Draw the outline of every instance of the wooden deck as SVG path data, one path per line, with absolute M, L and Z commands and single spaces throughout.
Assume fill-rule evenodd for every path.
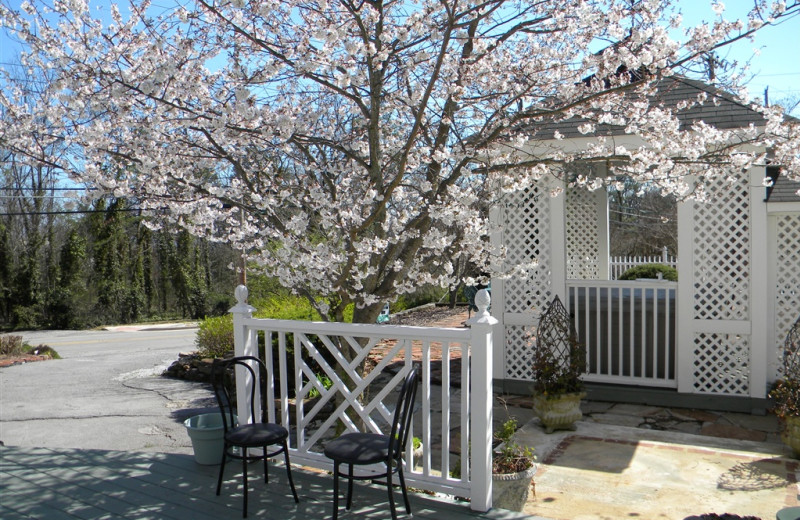
M 0 447 L 0 518 L 7 520 L 34 518 L 51 520 L 74 519 L 237 519 L 242 518 L 241 480 L 238 461 L 227 465 L 221 496 L 214 495 L 218 466 L 202 466 L 195 463 L 192 456 L 180 454 L 13 447 Z M 294 473 L 300 504 L 294 504 L 283 468 L 270 467 L 270 484 L 263 484 L 261 465 L 250 469 L 249 518 L 296 519 L 322 520 L 331 516 L 332 479 L 329 475 L 295 468 Z M 466 503 L 450 502 L 419 494 L 410 495 L 413 518 L 431 520 L 466 520 L 470 519 L 513 520 L 534 519 L 530 516 L 496 509 L 483 514 L 471 511 Z M 360 485 L 354 491 L 353 508 L 350 512 L 341 511 L 339 517 L 344 520 L 389 518 L 388 500 L 384 486 Z

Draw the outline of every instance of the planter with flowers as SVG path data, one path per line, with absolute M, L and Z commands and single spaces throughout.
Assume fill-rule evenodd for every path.
M 784 443 L 791 448 L 796 458 L 800 458 L 800 318 L 798 318 L 787 335 L 784 346 L 783 359 L 783 377 L 774 384 L 769 394 L 774 404 L 772 410 L 778 418 L 782 427 L 781 437 Z
M 569 315 L 557 295 L 541 316 L 535 339 L 531 338 L 533 349 L 533 408 L 548 434 L 561 429 L 575 429 L 574 423 L 581 418 L 580 401 L 584 397 L 582 376 L 586 371 L 586 354 L 584 346 L 578 341 Z
M 536 472 L 535 456 L 533 447 L 519 445 L 512 439 L 517 427 L 516 419 L 510 419 L 503 424 L 500 431 L 495 433 L 495 439 L 501 442 L 493 453 L 493 484 L 492 503 L 494 507 L 517 511 L 522 511 L 533 487 L 533 478 Z

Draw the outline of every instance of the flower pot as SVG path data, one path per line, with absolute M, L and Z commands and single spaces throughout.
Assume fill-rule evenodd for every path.
M 540 395 L 534 395 L 533 410 L 542 423 L 547 433 L 551 433 L 556 430 L 562 430 L 564 429 L 575 430 L 574 423 L 582 418 L 582 413 L 580 409 L 580 402 L 586 393 L 570 393 L 564 394 L 546 396 Z
M 786 416 L 784 426 L 781 436 L 782 441 L 793 450 L 794 456 L 796 458 L 800 458 L 800 416 Z
M 423 463 L 424 446 L 421 442 L 418 448 L 412 448 L 412 453 L 413 467 L 418 468 L 422 467 Z
M 224 434 L 224 428 L 221 413 L 215 413 L 203 414 L 191 417 L 184 422 L 188 434 L 191 440 L 196 463 L 203 465 L 215 465 L 221 463 L 224 446 L 223 438 Z
M 493 474 L 492 507 L 505 509 L 522 512 L 533 487 L 533 478 L 538 467 L 534 464 L 530 469 L 521 472 L 508 474 Z

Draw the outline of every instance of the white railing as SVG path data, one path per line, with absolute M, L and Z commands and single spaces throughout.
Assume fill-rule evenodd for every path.
M 631 268 L 638 265 L 654 263 L 664 264 L 677 269 L 677 257 L 670 255 L 667 247 L 664 247 L 661 255 L 641 256 L 613 256 L 609 257 L 609 280 L 616 280 L 626 271 Z
M 589 373 L 584 377 L 588 381 L 608 383 L 666 387 L 676 387 L 676 296 L 677 282 L 647 280 L 606 282 L 602 281 L 572 280 L 567 282 L 567 307 L 573 318 L 579 341 L 586 346 Z
M 484 290 L 478 313 L 468 322 L 470 329 L 289 321 L 252 318 L 253 308 L 246 304 L 247 288 L 240 285 L 236 291 L 237 305 L 232 309 L 236 355 L 256 355 L 262 350 L 271 380 L 264 382 L 269 421 L 280 423 L 290 430 L 290 448 L 292 463 L 328 470 L 332 469 L 331 462 L 322 453 L 326 441 L 336 437 L 337 430 L 387 432 L 397 390 L 414 363 L 421 368 L 421 382 L 411 435 L 419 437 L 423 446 L 421 460 L 413 459 L 411 442 L 405 457 L 407 482 L 414 487 L 470 498 L 470 508 L 486 512 L 491 506 L 492 382 L 491 351 L 493 325 L 498 322 L 487 313 L 489 296 Z M 248 395 L 244 390 L 251 383 L 237 374 L 238 395 Z M 247 403 L 239 402 L 238 417 L 248 417 Z M 317 377 L 318 373 L 325 376 L 333 383 L 328 389 Z M 314 388 L 320 396 L 314 400 L 305 400 Z M 460 477 L 450 475 L 456 464 L 460 467 Z M 460 389 L 451 385 L 460 379 Z

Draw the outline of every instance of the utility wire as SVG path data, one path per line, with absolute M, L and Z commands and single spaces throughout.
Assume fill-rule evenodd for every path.
M 72 210 L 50 211 L 28 212 L 16 212 L 0 213 L 0 216 L 23 216 L 46 215 L 56 215 L 79 214 L 107 213 L 112 212 L 142 212 L 157 211 L 157 208 L 151 208 L 147 209 L 141 208 L 129 208 L 125 209 L 103 210 Z

